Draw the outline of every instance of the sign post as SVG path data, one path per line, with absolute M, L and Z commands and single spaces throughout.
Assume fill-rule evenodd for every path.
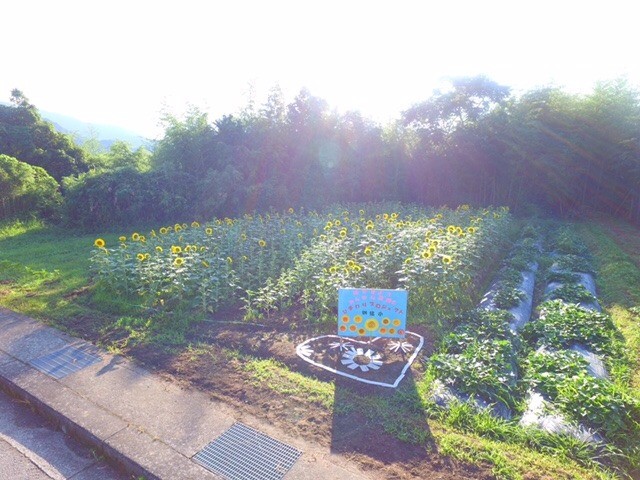
M 424 343 L 424 338 L 418 334 L 406 331 L 408 292 L 404 290 L 347 288 L 338 290 L 338 314 L 337 335 L 325 335 L 307 340 L 296 347 L 296 354 L 305 361 L 315 366 L 359 382 L 385 387 L 396 388 L 404 377 L 416 358 Z M 355 337 L 369 337 L 364 340 Z
M 338 289 L 338 336 L 343 337 L 378 337 L 404 339 L 406 334 L 407 290 L 371 289 Z

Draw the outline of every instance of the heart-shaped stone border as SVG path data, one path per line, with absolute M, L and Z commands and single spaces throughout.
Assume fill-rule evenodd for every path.
M 418 344 L 410 358 L 407 361 L 400 374 L 396 379 L 393 384 L 389 383 L 379 382 L 362 378 L 348 373 L 337 370 L 327 365 L 312 360 L 309 356 L 313 351 L 308 343 L 325 338 L 333 339 L 344 340 L 344 337 L 340 337 L 336 335 L 324 335 L 312 338 L 307 340 L 296 347 L 296 354 L 303 360 L 313 365 L 333 373 L 361 382 L 374 385 L 391 388 L 396 388 L 404 377 L 413 362 L 416 358 L 424 343 L 424 339 L 421 335 L 407 331 L 406 334 L 415 337 L 419 340 Z M 348 339 L 350 342 L 366 343 L 351 339 Z M 380 339 L 380 337 L 371 340 L 372 343 Z

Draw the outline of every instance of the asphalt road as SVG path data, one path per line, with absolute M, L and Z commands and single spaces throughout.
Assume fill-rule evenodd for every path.
M 53 426 L 37 414 L 33 412 L 29 405 L 10 397 L 0 389 L 0 480 L 127 480 L 128 477 L 116 471 L 100 459 L 96 457 L 92 451 L 61 431 L 56 430 Z

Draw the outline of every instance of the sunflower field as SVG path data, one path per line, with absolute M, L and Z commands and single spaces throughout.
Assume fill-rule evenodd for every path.
M 94 275 L 99 286 L 115 294 L 136 296 L 141 304 L 161 310 L 170 310 L 186 306 L 202 313 L 213 313 L 223 307 L 243 306 L 247 319 L 261 318 L 296 306 L 303 308 L 306 318 L 313 322 L 334 321 L 338 288 L 406 288 L 410 293 L 410 317 L 413 322 L 441 322 L 473 305 L 477 298 L 476 283 L 493 263 L 510 230 L 511 216 L 506 208 L 476 210 L 469 207 L 430 209 L 393 203 L 333 207 L 324 213 L 295 211 L 219 219 L 204 223 L 177 224 L 158 228 L 144 234 L 137 232 L 119 238 L 119 245 L 109 245 L 101 238 L 95 239 L 91 262 Z

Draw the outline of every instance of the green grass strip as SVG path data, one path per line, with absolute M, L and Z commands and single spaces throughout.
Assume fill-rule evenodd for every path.
M 636 394 L 640 396 L 640 313 L 637 309 L 640 305 L 640 255 L 631 255 L 623 250 L 615 239 L 615 234 L 606 226 L 593 222 L 585 222 L 576 225 L 578 231 L 582 236 L 592 252 L 597 272 L 597 285 L 599 292 L 599 299 L 624 337 L 628 357 L 632 363 L 629 382 Z M 640 238 L 640 230 L 634 230 Z

